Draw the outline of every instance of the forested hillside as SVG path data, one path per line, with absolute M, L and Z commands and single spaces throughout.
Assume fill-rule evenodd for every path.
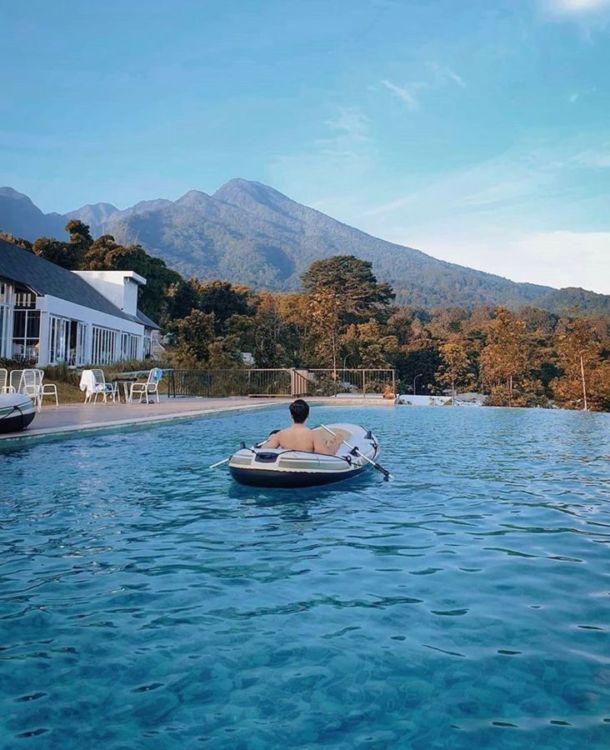
M 140 308 L 159 322 L 167 333 L 168 365 L 191 368 L 244 368 L 243 352 L 252 353 L 256 367 L 396 368 L 401 392 L 409 392 L 416 377 L 419 394 L 477 390 L 490 394 L 490 404 L 518 406 L 549 406 L 553 404 L 576 409 L 610 410 L 610 316 L 578 317 L 551 313 L 528 306 L 516 312 L 497 306 L 432 310 L 396 304 L 391 286 L 377 280 L 370 262 L 344 255 L 313 262 L 301 278 L 304 291 L 288 293 L 261 292 L 222 280 L 187 280 L 136 245 L 122 246 L 109 235 L 93 240 L 86 225 L 75 219 L 66 225 L 70 236 L 68 243 L 42 238 L 33 243 L 5 235 L 4 239 L 70 269 L 109 270 L 133 270 L 147 278 L 147 285 L 141 289 Z
M 567 312 L 575 306 L 583 313 L 610 313 L 610 297 L 579 289 L 557 290 L 544 286 L 514 282 L 504 278 L 436 259 L 418 250 L 378 239 L 292 200 L 269 186 L 236 178 L 224 185 L 212 196 L 193 190 L 174 202 L 162 199 L 142 202 L 121 212 L 109 203 L 89 205 L 68 213 L 62 220 L 78 219 L 89 225 L 93 237 L 110 234 L 123 245 L 137 244 L 186 277 L 195 276 L 203 280 L 221 278 L 259 290 L 280 291 L 298 291 L 301 287 L 301 275 L 314 261 L 346 254 L 371 262 L 377 278 L 392 285 L 399 303 L 429 308 L 461 306 L 471 309 L 479 305 L 504 305 L 511 309 L 532 305 L 558 313 Z M 67 238 L 58 227 L 62 222 L 57 214 L 43 215 L 26 196 L 6 189 L 0 196 L 0 229 L 32 241 L 42 235 L 63 239 Z

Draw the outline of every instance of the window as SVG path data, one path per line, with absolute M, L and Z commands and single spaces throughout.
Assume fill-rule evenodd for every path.
M 49 363 L 54 364 L 65 363 L 69 365 L 85 364 L 86 326 L 79 321 L 51 316 L 50 323 L 49 352 Z
M 121 335 L 121 360 L 136 360 L 138 357 L 138 349 L 139 337 L 136 335 L 123 332 Z
M 15 359 L 30 360 L 34 360 L 38 361 L 39 349 L 40 317 L 40 312 L 36 310 L 26 309 L 15 309 L 13 315 L 13 350 L 12 355 Z
M 92 364 L 108 364 L 116 360 L 115 352 L 118 332 L 114 330 L 94 326 L 92 330 L 93 339 L 92 354 Z
M 6 283 L 0 281 L 0 357 L 9 357 L 10 325 L 10 313 L 12 305 L 12 287 Z

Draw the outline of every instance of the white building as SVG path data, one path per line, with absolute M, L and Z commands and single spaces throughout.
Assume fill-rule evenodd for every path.
M 0 358 L 34 360 L 41 366 L 62 363 L 75 366 L 112 363 L 117 361 L 143 359 L 150 354 L 151 336 L 159 327 L 137 309 L 138 287 L 147 283 L 144 278 L 131 271 L 84 271 L 72 272 L 7 242 L 0 241 Z

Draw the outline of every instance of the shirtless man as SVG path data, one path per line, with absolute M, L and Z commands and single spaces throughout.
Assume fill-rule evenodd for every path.
M 303 399 L 297 399 L 289 407 L 293 425 L 272 435 L 261 447 L 266 448 L 278 448 L 318 453 L 326 455 L 334 455 L 342 442 L 340 437 L 332 437 L 329 433 L 328 438 L 323 438 L 318 431 L 313 431 L 304 424 L 309 414 L 309 406 Z

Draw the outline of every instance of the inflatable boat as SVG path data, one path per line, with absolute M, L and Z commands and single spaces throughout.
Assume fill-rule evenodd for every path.
M 36 413 L 34 404 L 31 398 L 25 394 L 0 394 L 0 433 L 6 433 L 19 431 L 24 429 L 31 423 L 34 418 Z
M 294 488 L 322 485 L 340 481 L 356 476 L 369 469 L 374 464 L 379 453 L 379 444 L 372 432 L 357 425 L 340 423 L 314 428 L 329 438 L 329 431 L 340 436 L 343 440 L 335 455 L 328 455 L 291 450 L 262 448 L 262 443 L 249 448 L 244 445 L 230 458 L 228 463 L 231 474 L 236 481 L 242 484 L 266 487 Z

